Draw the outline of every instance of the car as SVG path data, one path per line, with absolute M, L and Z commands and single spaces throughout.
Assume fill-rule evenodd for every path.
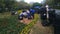
M 43 27 L 44 26 L 48 26 L 52 24 L 55 20 L 55 10 L 50 8 L 49 9 L 48 14 L 49 18 L 47 18 L 47 13 L 46 8 L 42 7 L 44 8 L 41 8 L 41 13 L 40 14 L 42 22 Z

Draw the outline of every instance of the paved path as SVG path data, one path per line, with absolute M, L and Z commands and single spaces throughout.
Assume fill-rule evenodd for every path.
M 53 34 L 53 28 L 51 26 L 47 27 L 42 26 L 41 21 L 38 21 L 32 28 L 30 32 L 30 34 Z

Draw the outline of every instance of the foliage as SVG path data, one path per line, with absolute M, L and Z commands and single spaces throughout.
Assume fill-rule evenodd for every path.
M 0 17 L 0 34 L 19 34 L 26 25 L 19 22 L 18 21 L 17 15 L 15 15 L 13 16 L 8 14 L 10 16 L 8 17 L 9 16 L 4 16 L 5 15 L 7 14 L 4 14 L 3 16 L 3 19 L 0 15 L 1 19 Z
M 53 8 L 58 9 L 60 9 L 60 0 L 45 0 L 45 4 L 47 4 Z M 59 6 L 58 7 L 58 5 L 59 5 Z
M 17 6 L 16 7 L 16 2 L 13 0 L 0 0 L 0 12 L 3 12 L 10 11 L 12 7 L 13 8 L 15 9 Z
M 32 7 L 33 5 L 33 7 L 38 6 L 42 6 L 42 4 L 38 3 L 33 3 Z
M 19 3 L 18 1 L 18 5 L 17 3 L 19 9 L 29 9 L 30 7 L 30 5 L 28 3 L 21 1 Z
M 18 14 L 20 14 L 22 11 L 23 10 L 18 10 Z
M 29 9 L 30 7 L 30 5 L 25 2 L 21 1 L 22 2 L 17 2 L 14 0 L 0 0 L 0 13 L 8 11 L 16 11 L 22 9 L 27 9 L 25 8 Z

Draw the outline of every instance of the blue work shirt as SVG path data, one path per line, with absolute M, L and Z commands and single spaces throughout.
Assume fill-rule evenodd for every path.
M 34 14 L 35 12 L 35 10 L 34 9 L 30 9 L 30 13 Z

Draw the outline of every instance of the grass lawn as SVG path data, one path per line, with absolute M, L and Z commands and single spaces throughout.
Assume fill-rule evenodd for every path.
M 13 16 L 9 13 L 11 12 L 7 12 L 5 13 L 0 13 L 0 34 L 19 34 L 26 25 L 19 22 L 18 21 L 18 16 L 17 15 L 13 15 Z

